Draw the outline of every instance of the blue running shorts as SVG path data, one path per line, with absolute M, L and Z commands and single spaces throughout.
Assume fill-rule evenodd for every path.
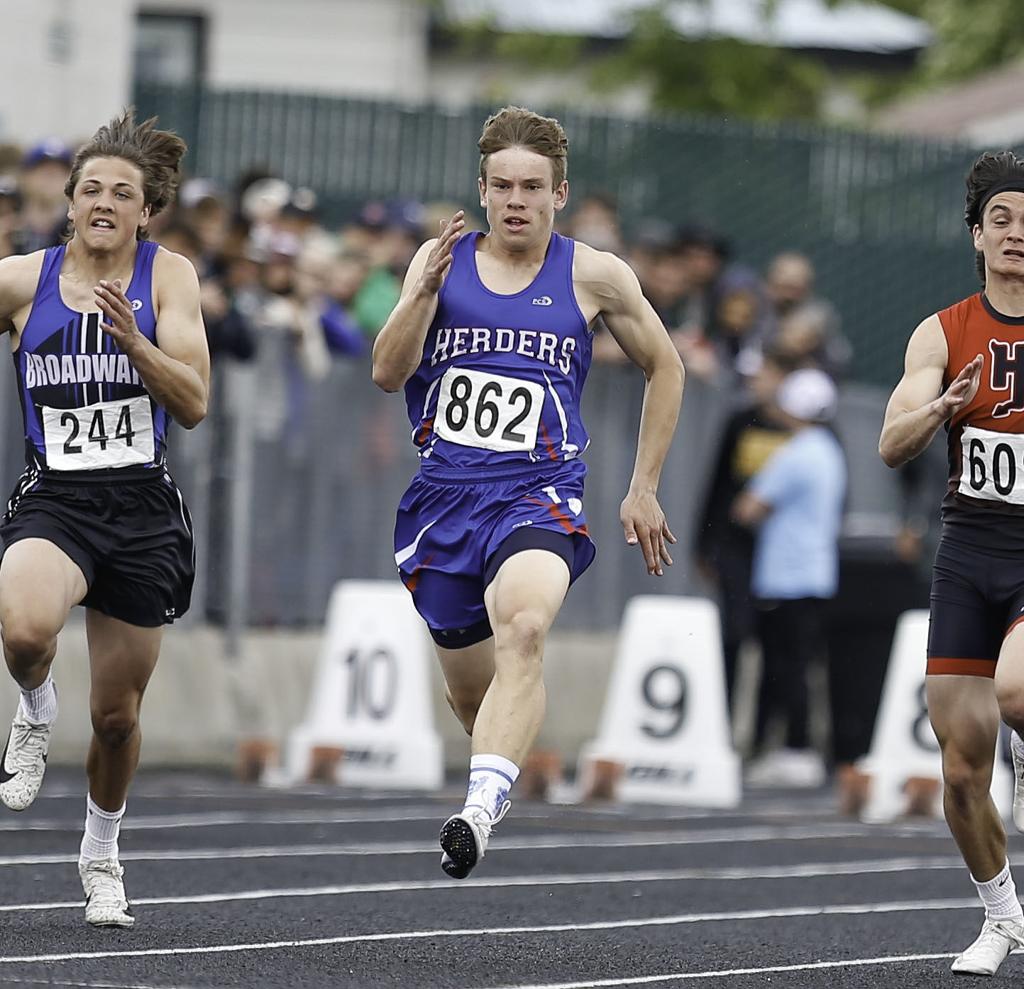
M 507 471 L 455 480 L 448 471 L 438 478 L 421 468 L 399 504 L 395 533 L 395 557 L 402 581 L 412 593 L 415 607 L 427 624 L 436 643 L 447 648 L 464 648 L 492 635 L 484 603 L 484 592 L 503 561 L 518 551 L 538 548 L 553 551 L 567 562 L 572 583 L 588 568 L 596 553 L 589 536 L 582 501 L 586 465 L 576 459 L 549 468 L 532 466 L 520 472 Z

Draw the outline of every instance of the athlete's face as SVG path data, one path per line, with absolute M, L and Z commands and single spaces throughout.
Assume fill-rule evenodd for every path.
M 125 159 L 109 157 L 97 157 L 86 161 L 74 190 L 67 215 L 74 225 L 75 233 L 89 248 L 102 251 L 115 251 L 134 241 L 139 228 L 145 228 L 149 221 L 150 210 L 144 201 L 143 175 L 138 167 Z
M 1024 279 L 1024 192 L 1010 191 L 997 194 L 986 205 L 983 217 L 983 223 L 973 228 L 974 248 L 983 253 L 987 270 L 999 275 Z
M 552 161 L 545 156 L 521 147 L 511 147 L 491 154 L 486 163 L 486 177 L 479 180 L 481 206 L 485 208 L 491 233 L 509 250 L 526 250 L 546 242 L 553 228 L 555 213 L 565 207 L 568 193 L 568 182 L 563 180 L 557 187 L 553 186 Z

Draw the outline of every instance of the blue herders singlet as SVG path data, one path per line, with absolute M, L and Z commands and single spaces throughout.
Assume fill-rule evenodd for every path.
M 27 464 L 46 471 L 120 473 L 130 467 L 133 474 L 164 465 L 167 412 L 152 400 L 134 368 L 109 335 L 100 330 L 101 312 L 80 313 L 66 306 L 60 294 L 59 277 L 65 254 L 65 245 L 47 249 L 29 318 L 22 332 L 19 349 L 13 354 L 24 420 Z M 151 342 L 156 343 L 156 324 L 152 296 L 152 266 L 158 247 L 154 242 L 138 241 L 132 279 L 125 295 L 132 304 L 138 328 Z
M 512 295 L 495 294 L 483 285 L 476 266 L 477 231 L 462 235 L 454 247 L 452 262 L 439 294 L 437 313 L 427 334 L 421 364 L 405 386 L 407 408 L 424 475 L 441 478 L 574 460 L 590 442 L 580 416 L 580 397 L 592 357 L 592 335 L 576 300 L 572 279 L 574 241 L 553 233 L 542 267 L 529 287 Z

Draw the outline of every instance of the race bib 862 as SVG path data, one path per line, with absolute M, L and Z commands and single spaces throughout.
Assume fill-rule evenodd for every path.
M 453 443 L 495 451 L 529 451 L 535 448 L 545 389 L 541 384 L 516 378 L 459 368 L 450 368 L 441 379 L 434 429 L 440 437 Z

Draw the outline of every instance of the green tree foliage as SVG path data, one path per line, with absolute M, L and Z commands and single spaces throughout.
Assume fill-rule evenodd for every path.
M 817 62 L 781 49 L 751 44 L 729 38 L 689 39 L 680 36 L 671 24 L 664 3 L 638 12 L 623 50 L 600 59 L 593 69 L 594 85 L 608 90 L 632 81 L 643 80 L 651 87 L 652 106 L 662 110 L 681 110 L 760 119 L 812 119 L 818 117 L 826 82 L 825 72 Z
M 511 61 L 528 69 L 559 69 L 575 65 L 586 66 L 596 90 L 607 92 L 640 82 L 650 87 L 652 106 L 658 110 L 699 112 L 756 119 L 822 119 L 825 93 L 834 81 L 820 61 L 790 50 L 752 44 L 729 38 L 684 38 L 674 28 L 670 14 L 674 0 L 653 0 L 633 12 L 630 29 L 623 44 L 596 44 L 586 38 L 497 32 L 488 21 L 442 29 L 451 44 L 462 51 Z M 1024 0 L 872 0 L 887 7 L 925 20 L 935 31 L 935 41 L 912 71 L 846 74 L 845 80 L 869 105 L 890 100 L 902 90 L 955 81 L 999 65 L 1024 53 Z M 780 0 L 760 0 L 762 16 L 769 20 Z M 423 0 L 440 12 L 444 0 Z M 830 6 L 839 7 L 850 0 L 825 0 Z
M 920 18 L 930 24 L 935 32 L 935 41 L 923 55 L 913 83 L 923 85 L 961 80 L 1024 55 L 1024 4 L 1019 0 L 879 0 L 887 7 Z M 840 6 L 844 0 L 828 0 L 831 6 Z

